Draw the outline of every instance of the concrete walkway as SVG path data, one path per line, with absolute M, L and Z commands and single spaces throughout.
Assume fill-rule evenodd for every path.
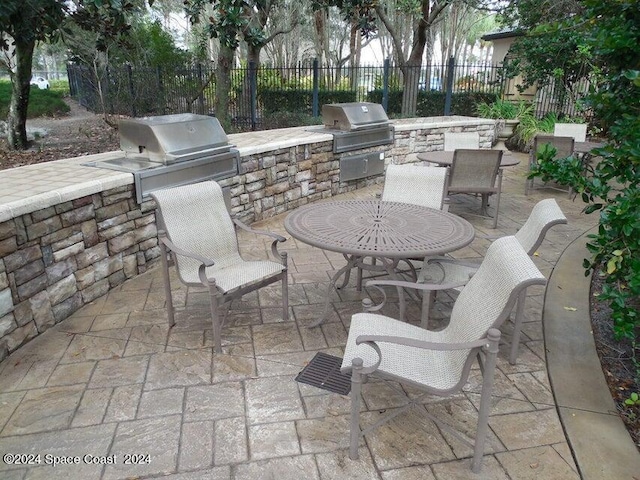
M 0 462 L 1 479 L 69 478 L 78 479 L 172 478 L 177 479 L 441 479 L 576 479 L 580 477 L 559 418 L 547 374 L 541 317 L 545 288 L 529 289 L 518 364 L 509 365 L 506 345 L 499 358 L 487 450 L 481 475 L 473 475 L 469 469 L 471 449 L 441 430 L 414 409 L 364 438 L 358 462 L 348 459 L 348 398 L 293 381 L 296 375 L 318 351 L 341 356 L 352 314 L 361 310 L 362 295 L 353 284 L 333 295 L 330 320 L 317 329 L 306 328 L 320 310 L 330 276 L 345 263 L 342 256 L 310 247 L 290 239 L 286 243 L 290 261 L 290 321 L 282 322 L 278 287 L 268 287 L 234 304 L 223 332 L 224 355 L 213 354 L 207 294 L 175 284 L 174 296 L 183 307 L 172 330 L 167 327 L 161 272 L 157 268 L 118 287 L 27 344 L 0 364 L 0 452 L 14 454 Z M 507 171 L 498 230 L 490 229 L 491 220 L 469 216 L 479 235 L 512 234 L 522 225 L 536 201 L 554 195 L 569 219 L 569 224 L 552 228 L 534 260 L 544 274 L 549 275 L 565 247 L 595 223 L 598 218 L 581 214 L 582 203 L 570 201 L 565 193 L 539 189 L 524 197 L 524 164 Z M 451 399 L 427 398 L 422 408 L 440 415 L 473 437 L 479 400 L 480 374 L 475 370 L 464 392 Z M 393 410 L 416 392 L 406 388 L 401 396 L 382 382 L 371 382 L 363 388 L 362 422 L 370 423 L 383 411 Z M 246 257 L 265 257 L 269 243 L 245 233 L 239 242 Z M 470 246 L 455 253 L 460 258 L 482 257 L 489 242 L 478 237 Z M 477 207 L 475 198 L 455 199 L 450 211 L 463 214 Z M 282 215 L 254 226 L 286 235 Z M 441 294 L 433 316 L 445 319 L 454 299 Z M 419 319 L 419 307 L 410 305 L 409 322 Z M 397 302 L 391 302 L 383 313 L 397 316 Z M 379 187 L 358 191 L 356 196 L 374 196 Z M 503 327 L 504 336 L 510 335 L 511 323 Z M 576 265 L 576 275 L 582 275 L 581 265 Z

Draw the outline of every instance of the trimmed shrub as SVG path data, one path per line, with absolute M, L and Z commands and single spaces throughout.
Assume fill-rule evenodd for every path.
M 495 94 L 479 92 L 461 92 L 452 94 L 451 115 L 476 116 L 475 109 L 476 104 L 487 100 L 491 101 L 495 98 Z M 416 115 L 422 117 L 442 116 L 444 111 L 446 93 L 442 92 L 430 91 L 418 91 L 418 97 Z M 388 112 L 388 116 L 399 116 L 401 112 L 402 98 L 403 92 L 400 90 L 389 91 Z M 368 101 L 376 103 L 382 103 L 382 90 L 378 89 L 369 92 L 367 96 Z
M 261 89 L 258 94 L 258 99 L 261 103 L 264 109 L 265 116 L 276 112 L 303 113 L 310 115 L 312 112 L 313 100 L 313 90 L 297 90 Z M 318 97 L 320 106 L 330 103 L 343 103 L 356 101 L 356 92 L 347 90 L 330 91 L 326 90 L 319 90 Z

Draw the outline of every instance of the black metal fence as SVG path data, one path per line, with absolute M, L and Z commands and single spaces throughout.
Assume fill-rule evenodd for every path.
M 400 115 L 403 84 L 403 75 L 401 69 L 387 61 L 383 66 L 336 67 L 324 67 L 315 62 L 293 68 L 256 66 L 232 69 L 229 109 L 234 129 L 239 131 L 272 128 L 320 122 L 319 115 L 321 104 L 355 101 L 370 101 L 383 104 L 390 117 Z M 139 68 L 129 65 L 98 70 L 72 64 L 68 68 L 71 95 L 89 110 L 134 116 L 157 115 L 188 112 L 215 115 L 214 101 L 216 85 L 214 65 L 198 65 L 181 68 Z M 437 116 L 445 114 L 470 115 L 478 101 L 490 101 L 503 91 L 503 68 L 489 64 L 473 64 L 457 65 L 452 61 L 447 65 L 427 65 L 419 69 L 417 116 Z

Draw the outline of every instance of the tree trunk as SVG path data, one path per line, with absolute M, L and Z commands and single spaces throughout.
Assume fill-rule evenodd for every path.
M 264 44 L 253 45 L 247 44 L 247 67 L 244 73 L 242 87 L 237 103 L 240 111 L 240 115 L 250 122 L 251 116 L 251 101 L 252 103 L 250 84 L 251 86 L 251 76 L 258 70 L 260 63 L 260 54 Z M 253 62 L 254 70 L 250 69 Z
M 403 88 L 402 109 L 400 114 L 404 117 L 413 117 L 416 115 L 419 81 L 423 55 L 427 41 L 428 25 L 426 21 L 421 20 L 415 31 L 415 37 L 414 42 L 410 56 L 402 70 L 404 75 Z M 427 13 L 424 18 L 429 18 Z
M 359 30 L 357 25 L 354 21 L 351 26 L 350 35 L 349 69 L 350 73 L 350 85 L 352 90 L 356 91 L 359 83 L 359 70 L 361 43 L 360 41 Z
M 16 40 L 15 45 L 16 71 L 12 76 L 12 94 L 7 122 L 9 148 L 16 150 L 25 150 L 28 146 L 26 127 L 27 111 L 28 107 L 30 88 L 30 82 L 32 71 L 32 63 L 35 41 L 27 42 Z
M 414 38 L 411 53 L 402 71 L 404 75 L 402 104 L 401 115 L 404 117 L 413 117 L 416 115 L 418 91 L 420 72 L 422 64 L 422 59 L 427 41 L 427 36 L 432 23 L 430 2 L 427 0 L 423 0 L 421 6 L 421 11 L 422 15 L 414 31 Z
M 231 120 L 229 110 L 229 104 L 231 80 L 230 76 L 231 68 L 234 59 L 235 49 L 225 46 L 221 44 L 219 52 L 216 73 L 215 104 L 215 114 L 226 132 L 231 128 Z
M 408 61 L 403 70 L 404 76 L 403 87 L 403 92 L 401 114 L 404 117 L 413 117 L 416 115 L 418 91 L 421 66 L 421 61 L 414 62 Z
M 321 67 L 328 66 L 328 36 L 327 32 L 328 14 L 324 8 L 314 12 L 315 42 L 315 46 L 318 57 L 318 61 L 320 66 L 319 75 L 319 82 L 321 88 L 326 86 L 326 82 L 324 80 L 325 69 Z

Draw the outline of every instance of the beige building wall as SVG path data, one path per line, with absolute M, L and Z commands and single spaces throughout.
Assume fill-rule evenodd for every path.
M 505 89 L 505 98 L 512 100 L 534 101 L 537 89 L 535 86 L 530 87 L 522 93 L 518 91 L 516 86 L 523 83 L 522 76 L 518 76 L 508 80 Z M 508 52 L 516 37 L 508 37 L 491 40 L 493 44 L 493 48 L 492 63 L 498 65 L 502 65 L 506 57 Z

